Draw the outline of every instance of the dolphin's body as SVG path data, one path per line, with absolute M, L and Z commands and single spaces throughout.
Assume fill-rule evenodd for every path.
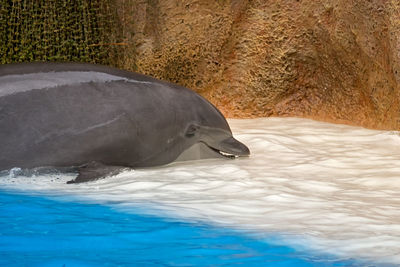
M 224 117 L 213 105 L 196 93 L 186 88 L 139 74 L 98 65 L 69 63 L 25 63 L 0 66 L 0 170 L 6 170 L 16 167 L 28 169 L 42 166 L 65 167 L 76 166 L 80 173 L 75 182 L 82 182 L 100 178 L 121 167 L 148 167 L 166 164 L 180 160 L 227 156 L 246 156 L 250 154 L 247 147 L 232 137 L 231 131 Z

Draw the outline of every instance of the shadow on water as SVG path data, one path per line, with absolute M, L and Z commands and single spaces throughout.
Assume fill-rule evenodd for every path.
M 5 191 L 0 191 L 0 266 L 230 266 L 234 265 L 245 266 L 359 266 L 352 260 L 343 260 L 324 255 L 312 255 L 297 251 L 290 247 L 273 244 L 266 239 L 258 240 L 231 229 L 226 229 L 203 224 L 196 224 L 146 215 L 126 213 L 115 210 L 111 207 L 95 204 L 79 203 L 55 200 L 38 196 L 32 196 Z

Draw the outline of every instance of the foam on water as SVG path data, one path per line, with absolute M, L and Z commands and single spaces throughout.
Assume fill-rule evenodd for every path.
M 251 157 L 237 160 L 213 160 L 179 163 L 157 168 L 125 172 L 117 176 L 91 183 L 67 185 L 66 181 L 72 179 L 72 175 L 47 175 L 28 177 L 0 177 L 0 188 L 36 191 L 45 194 L 63 194 L 84 200 L 89 200 L 112 205 L 128 211 L 134 207 L 147 205 L 152 212 L 191 221 L 204 221 L 252 231 L 261 237 L 272 232 L 281 234 L 287 242 L 297 246 L 307 246 L 317 251 L 333 253 L 339 256 L 358 258 L 376 262 L 400 263 L 400 136 L 398 132 L 378 131 L 295 118 L 265 118 L 259 119 L 229 121 L 236 138 L 248 145 L 252 153 Z

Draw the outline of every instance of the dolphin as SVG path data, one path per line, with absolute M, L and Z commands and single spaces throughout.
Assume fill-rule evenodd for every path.
M 19 63 L 0 65 L 0 171 L 15 168 L 30 169 L 40 167 L 75 168 L 78 173 L 77 177 L 68 183 L 88 182 L 118 173 L 122 168 L 138 168 L 164 165 L 176 161 L 192 160 L 208 158 L 233 158 L 250 155 L 250 151 L 245 145 L 234 138 L 226 120 L 219 110 L 204 98 L 190 89 L 140 74 L 100 65 L 76 63 Z

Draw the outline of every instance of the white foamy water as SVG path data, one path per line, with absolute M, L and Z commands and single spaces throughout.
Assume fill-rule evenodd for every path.
M 343 256 L 390 263 L 400 263 L 400 136 L 399 132 L 378 131 L 295 118 L 264 118 L 247 120 L 229 120 L 230 124 L 236 138 L 246 144 L 251 150 L 251 157 L 237 160 L 212 160 L 177 163 L 164 167 L 126 172 L 114 177 L 86 184 L 65 184 L 72 176 L 67 175 L 31 177 L 0 178 L 0 188 L 59 193 L 109 204 L 128 210 L 139 205 L 147 205 L 169 216 L 195 221 L 203 221 L 255 231 L 261 238 L 263 234 L 280 233 L 290 242 L 317 250 Z

